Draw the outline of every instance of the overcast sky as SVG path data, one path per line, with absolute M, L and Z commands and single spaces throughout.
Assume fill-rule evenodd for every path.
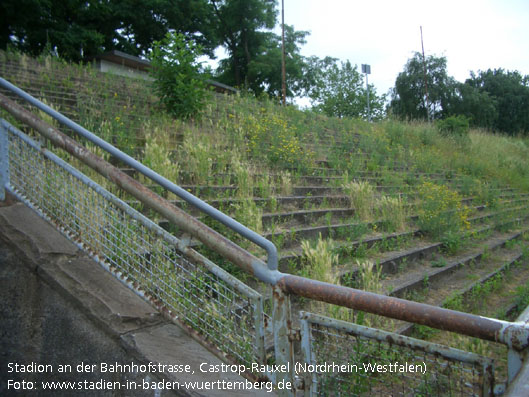
M 415 51 L 421 51 L 420 26 L 423 27 L 424 48 L 426 55 L 446 56 L 448 73 L 462 83 L 474 71 L 498 68 L 517 70 L 524 75 L 529 75 L 529 0 L 362 0 L 285 0 L 285 23 L 291 25 L 297 30 L 306 30 L 312 32 L 300 52 L 305 56 L 315 55 L 319 57 L 332 56 L 359 66 L 364 63 L 371 65 L 370 83 L 374 84 L 379 94 L 385 93 L 393 87 L 398 74 Z

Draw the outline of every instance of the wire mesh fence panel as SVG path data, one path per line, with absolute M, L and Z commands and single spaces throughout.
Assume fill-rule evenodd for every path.
M 263 360 L 262 301 L 259 294 L 231 276 L 205 258 L 193 261 L 177 249 L 177 239 L 67 164 L 49 151 L 44 150 L 24 134 L 2 121 L 2 133 L 8 133 L 10 182 L 8 189 L 20 199 L 35 210 L 96 259 L 146 298 L 165 309 L 185 324 L 196 330 L 200 335 L 230 357 L 246 365 Z
M 302 313 L 302 335 L 303 363 L 298 363 L 298 373 L 304 377 L 312 395 L 329 396 L 472 396 L 492 395 L 493 381 L 492 360 L 478 355 L 396 334 L 387 332 L 308 313 Z

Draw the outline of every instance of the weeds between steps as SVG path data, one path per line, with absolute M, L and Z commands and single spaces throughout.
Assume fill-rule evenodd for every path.
M 384 231 L 400 231 L 405 228 L 407 215 L 405 209 L 404 203 L 401 197 L 391 197 L 384 195 L 378 198 L 376 196 L 374 187 L 365 181 L 351 181 L 342 184 L 342 188 L 349 199 L 351 206 L 355 211 L 356 218 L 368 223 L 378 217 L 381 221 L 381 226 Z

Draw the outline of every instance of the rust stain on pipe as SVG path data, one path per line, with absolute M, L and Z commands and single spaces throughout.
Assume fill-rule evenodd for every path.
M 459 312 L 438 307 L 373 293 L 335 285 L 292 275 L 285 275 L 277 281 L 281 289 L 287 293 L 342 306 L 400 320 L 429 326 L 437 329 L 446 330 L 497 342 L 503 342 L 503 327 L 501 322 L 474 315 Z

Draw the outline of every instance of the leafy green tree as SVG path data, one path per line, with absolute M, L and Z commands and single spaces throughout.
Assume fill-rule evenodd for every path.
M 208 76 L 204 74 L 197 59 L 201 54 L 201 46 L 190 40 L 186 41 L 185 37 L 178 33 L 168 33 L 162 41 L 155 42 L 150 56 L 151 62 L 150 72 L 154 79 L 154 89 L 158 96 L 160 101 L 169 113 L 180 118 L 188 118 L 194 116 L 204 105 L 207 94 L 205 81 Z
M 455 115 L 460 115 L 464 116 L 468 119 L 471 126 L 489 129 L 494 129 L 498 115 L 497 104 L 496 100 L 489 95 L 486 91 L 481 91 L 476 87 L 469 84 L 457 83 L 456 88 L 456 93 L 449 107 L 449 113 Z
M 105 40 L 104 34 L 105 30 L 98 21 L 98 17 L 107 18 L 111 12 L 108 4 L 82 1 L 78 0 L 65 1 L 41 0 L 3 0 L 0 4 L 0 15 L 6 20 L 2 21 L 2 32 L 0 36 L 0 46 L 5 49 L 8 43 L 23 51 L 35 55 L 41 54 L 46 48 L 56 48 L 60 55 L 68 59 L 80 60 L 83 54 L 96 53 L 103 47 Z
M 357 71 L 357 65 L 353 66 L 349 61 L 339 63 L 335 58 L 327 57 L 323 59 L 312 57 L 307 60 L 306 64 L 304 86 L 306 94 L 310 98 L 314 110 L 330 116 L 343 117 L 360 117 L 367 118 L 367 93 L 363 79 L 363 75 Z M 385 96 L 377 96 L 375 88 L 370 84 L 370 103 L 371 115 L 373 119 L 381 118 L 384 113 Z
M 270 33 L 267 41 L 260 51 L 250 62 L 248 66 L 248 88 L 257 95 L 265 92 L 272 96 L 281 97 L 282 81 L 281 63 L 282 59 L 282 45 L 280 36 L 272 33 Z M 286 74 L 286 96 L 289 97 L 300 95 L 302 91 L 301 83 L 303 79 L 304 57 L 300 55 L 300 46 L 306 43 L 305 38 L 309 33 L 305 31 L 295 31 L 292 26 L 285 25 L 285 46 L 286 60 L 285 64 Z
M 217 35 L 221 43 L 226 47 L 229 57 L 220 61 L 218 79 L 227 84 L 241 87 L 250 85 L 249 71 L 251 62 L 266 48 L 270 48 L 271 39 L 270 30 L 275 26 L 277 14 L 275 0 L 210 0 L 216 19 Z
M 425 60 L 426 66 L 426 82 L 428 90 L 428 96 L 426 96 L 426 90 L 424 78 L 424 65 L 421 53 L 415 53 L 405 66 L 404 71 L 399 74 L 396 80 L 395 87 L 392 92 L 392 96 L 390 107 L 391 112 L 399 117 L 407 119 L 417 119 L 440 118 L 448 114 L 452 102 L 455 95 L 456 82 L 453 78 L 448 76 L 446 70 L 446 57 L 427 56 Z
M 149 52 L 153 42 L 162 40 L 168 32 L 174 32 L 182 34 L 187 39 L 201 45 L 202 51 L 207 54 L 213 55 L 213 51 L 218 45 L 214 23 L 213 9 L 207 0 L 111 0 L 113 16 L 115 45 L 117 49 L 122 49 L 128 53 L 136 55 L 145 55 Z M 107 48 L 111 44 L 107 42 Z
M 0 48 L 6 48 L 9 44 L 29 54 L 38 55 L 48 48 L 56 49 L 59 55 L 68 60 L 79 61 L 88 59 L 102 52 L 115 49 L 124 51 L 133 55 L 147 55 L 154 41 L 163 39 L 167 31 L 175 31 L 183 34 L 188 38 L 195 38 L 204 48 L 206 52 L 212 54 L 217 44 L 213 22 L 213 10 L 207 0 L 55 0 L 1 0 L 0 5 Z
M 477 74 L 472 73 L 470 78 L 465 83 L 469 90 L 474 90 L 482 97 L 490 98 L 488 102 L 495 105 L 495 117 L 491 116 L 492 122 L 492 126 L 494 130 L 501 131 L 511 134 L 522 133 L 529 134 L 529 76 L 523 76 L 517 71 L 512 72 L 501 69 L 490 70 L 486 71 L 482 71 Z

